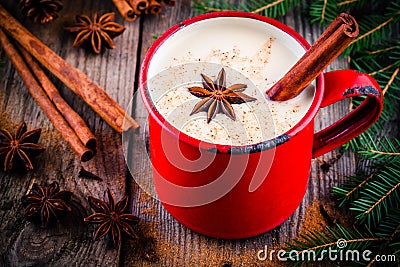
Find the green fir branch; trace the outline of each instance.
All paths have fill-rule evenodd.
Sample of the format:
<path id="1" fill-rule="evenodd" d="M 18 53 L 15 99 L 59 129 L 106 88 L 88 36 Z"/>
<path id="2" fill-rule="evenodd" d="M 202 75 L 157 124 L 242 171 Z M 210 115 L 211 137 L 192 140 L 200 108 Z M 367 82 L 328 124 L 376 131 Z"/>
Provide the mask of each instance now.
<path id="1" fill-rule="evenodd" d="M 340 202 L 339 206 L 349 205 L 351 210 L 357 212 L 356 218 L 358 223 L 361 225 L 365 224 L 370 229 L 375 229 L 387 216 L 391 216 L 392 210 L 400 209 L 400 160 L 398 156 L 397 160 L 385 165 L 382 165 L 377 168 L 375 172 L 366 177 L 362 175 L 350 178 L 350 182 L 334 188 L 333 192 L 338 198 Z"/>
<path id="2" fill-rule="evenodd" d="M 260 1 L 256 0 L 245 1 L 241 6 L 241 9 L 245 11 L 253 13 L 257 13 L 268 17 L 275 18 L 286 14 L 288 10 L 292 9 L 303 1 L 299 0 L 264 0 Z"/>
<path id="3" fill-rule="evenodd" d="M 289 8 L 289 6 L 284 4 L 290 4 L 290 1 L 282 0 L 276 0 L 269 3 L 267 2 L 263 3 L 266 5 L 260 6 L 260 1 L 256 1 L 252 0 L 254 1 L 247 1 L 247 3 L 241 5 L 243 10 L 246 10 L 253 13 L 260 13 L 268 9 L 276 11 L 272 12 L 276 14 L 272 16 L 275 17 L 277 16 L 277 11 L 280 9 L 282 13 L 280 14 L 285 14 L 287 9 Z"/>
<path id="4" fill-rule="evenodd" d="M 318 0 L 316 1 L 315 1 L 311 4 L 309 9 L 309 13 L 311 17 L 311 21 L 312 23 L 316 22 L 320 22 L 321 24 L 325 24 L 334 20 L 340 12 L 338 12 L 337 1 L 322 0 Z"/>
<path id="5" fill-rule="evenodd" d="M 400 236 L 400 209 L 392 209 L 389 215 L 377 226 L 376 231 L 377 235 L 389 238 L 389 240 L 397 240 Z"/>
<path id="6" fill-rule="evenodd" d="M 372 160 L 376 160 L 376 162 L 384 162 L 386 163 L 394 161 L 400 161 L 400 141 L 396 139 L 391 140 L 386 137 L 380 138 L 382 139 L 373 140 L 365 145 L 364 149 L 359 150 L 358 153 L 362 155 L 367 159 Z"/>
<path id="7" fill-rule="evenodd" d="M 246 1 L 242 4 L 238 5 L 234 5 L 226 0 L 213 1 L 209 0 L 194 0 L 192 6 L 192 8 L 195 12 L 197 14 L 219 11 L 225 11 L 229 10 L 242 11 L 260 14 L 266 16 L 273 18 L 284 15 L 289 10 L 300 4 L 303 1 L 299 0 L 252 0 Z"/>
<path id="8" fill-rule="evenodd" d="M 391 37 L 394 30 L 394 28 L 400 20 L 400 3 L 394 2 L 390 3 L 386 9 L 386 15 L 370 15 L 364 16 L 358 20 L 360 33 L 348 50 L 352 53 L 358 52 L 370 47 L 378 43 L 383 43 Z"/>
<path id="9" fill-rule="evenodd" d="M 230 3 L 226 1 L 222 1 L 202 0 L 194 0 L 192 3 L 192 9 L 196 14 L 200 14 L 212 12 L 226 11 L 229 10 L 237 10 L 237 7 L 231 3 Z"/>
<path id="10" fill-rule="evenodd" d="M 377 173 L 373 173 L 366 177 L 364 175 L 360 176 L 355 176 L 349 177 L 350 182 L 342 185 L 338 187 L 334 187 L 333 189 L 333 193 L 337 196 L 340 202 L 338 207 L 342 207 L 351 203 L 358 199 L 360 195 L 360 193 L 368 182 L 373 179 L 376 174 Z"/>
<path id="11" fill-rule="evenodd" d="M 364 6 L 367 1 L 368 0 L 341 0 L 337 1 L 336 5 L 339 9 L 342 13 L 343 12 L 349 9 L 359 8 L 363 6 Z"/>
<path id="12" fill-rule="evenodd" d="M 345 12 L 349 13 L 352 10 L 357 9 L 365 5 L 366 0 L 316 0 L 310 5 L 309 9 L 309 13 L 311 18 L 311 22 L 318 22 L 322 24 L 327 24 L 333 21 L 340 13 Z"/>
<path id="13" fill-rule="evenodd" d="M 385 165 L 377 171 L 373 178 L 362 187 L 359 198 L 351 203 L 350 209 L 357 212 L 356 218 L 359 224 L 365 224 L 371 229 L 377 226 L 389 213 L 392 208 L 400 209 L 400 169 L 399 162 L 396 162 Z"/>

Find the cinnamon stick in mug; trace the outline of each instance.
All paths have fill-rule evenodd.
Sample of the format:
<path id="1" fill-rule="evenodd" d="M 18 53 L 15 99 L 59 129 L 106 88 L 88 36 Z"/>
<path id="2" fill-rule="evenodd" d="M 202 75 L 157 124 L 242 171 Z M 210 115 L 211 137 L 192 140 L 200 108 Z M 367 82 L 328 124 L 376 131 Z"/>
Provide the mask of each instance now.
<path id="1" fill-rule="evenodd" d="M 356 21 L 350 14 L 342 13 L 335 19 L 317 40 L 314 44 L 286 74 L 275 84 L 267 91 L 267 95 L 271 100 L 278 101 L 285 101 L 293 98 L 299 94 L 337 57 L 348 47 L 357 36 L 359 32 L 358 25 Z"/>

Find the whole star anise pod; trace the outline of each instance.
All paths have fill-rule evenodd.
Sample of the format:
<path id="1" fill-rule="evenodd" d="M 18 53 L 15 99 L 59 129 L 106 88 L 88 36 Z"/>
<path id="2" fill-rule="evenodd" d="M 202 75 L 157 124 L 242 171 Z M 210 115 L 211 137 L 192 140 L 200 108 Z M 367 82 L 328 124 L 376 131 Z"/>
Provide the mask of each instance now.
<path id="1" fill-rule="evenodd" d="M 63 5 L 61 1 L 57 0 L 20 0 L 20 5 L 22 13 L 29 18 L 35 23 L 40 23 L 42 24 L 50 22 L 58 17 L 58 12 L 62 9 Z"/>
<path id="2" fill-rule="evenodd" d="M 22 122 L 17 128 L 15 132 L 14 136 L 8 131 L 4 129 L 0 129 L 0 158 L 4 159 L 4 172 L 12 169 L 18 164 L 22 164 L 26 170 L 33 170 L 34 168 L 30 159 L 30 157 L 33 157 L 43 152 L 46 149 L 42 146 L 37 144 L 40 137 L 41 131 L 40 127 L 29 131 L 28 132 L 25 122 Z"/>
<path id="3" fill-rule="evenodd" d="M 192 95 L 203 98 L 193 109 L 190 115 L 203 111 L 207 111 L 207 124 L 219 113 L 223 113 L 234 121 L 236 119 L 234 110 L 231 104 L 239 104 L 256 100 L 257 99 L 242 93 L 247 88 L 247 84 L 234 84 L 227 88 L 226 85 L 226 77 L 225 70 L 222 68 L 218 75 L 218 76 L 214 83 L 210 78 L 203 74 L 201 74 L 203 81 L 203 87 L 193 87 L 187 88 Z"/>
<path id="4" fill-rule="evenodd" d="M 114 22 L 115 14 L 114 12 L 103 14 L 100 18 L 96 12 L 92 20 L 86 15 L 80 15 L 76 16 L 76 23 L 72 26 L 66 28 L 71 32 L 78 33 L 75 40 L 73 44 L 74 47 L 91 47 L 96 54 L 98 54 L 105 48 L 113 49 L 115 46 L 113 39 L 123 33 L 125 29 L 125 27 Z"/>
<path id="5" fill-rule="evenodd" d="M 124 196 L 120 201 L 115 204 L 115 201 L 108 187 L 105 193 L 107 195 L 108 201 L 107 200 L 105 195 L 104 200 L 104 201 L 93 197 L 89 197 L 88 200 L 90 205 L 95 212 L 95 213 L 85 218 L 84 217 L 84 221 L 89 223 L 100 224 L 94 235 L 94 240 L 102 237 L 109 233 L 114 244 L 118 249 L 122 241 L 121 240 L 122 232 L 125 232 L 129 237 L 134 238 L 138 238 L 131 225 L 138 224 L 139 218 L 131 214 L 124 213 L 128 205 L 128 197 Z"/>
<path id="6" fill-rule="evenodd" d="M 46 228 L 48 225 L 56 220 L 58 220 L 67 213 L 71 211 L 69 204 L 72 194 L 72 192 L 68 191 L 60 191 L 59 184 L 54 180 L 49 186 L 43 187 L 35 183 L 34 183 L 30 193 L 22 197 L 22 202 L 25 207 L 24 214 L 27 220 L 36 223 L 40 222 L 42 228 Z"/>

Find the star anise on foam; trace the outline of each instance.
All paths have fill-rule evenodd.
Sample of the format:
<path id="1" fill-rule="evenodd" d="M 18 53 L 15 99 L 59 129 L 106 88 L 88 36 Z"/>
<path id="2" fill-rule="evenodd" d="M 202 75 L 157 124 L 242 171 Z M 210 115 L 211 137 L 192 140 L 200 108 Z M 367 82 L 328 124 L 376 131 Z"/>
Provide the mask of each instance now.
<path id="1" fill-rule="evenodd" d="M 68 191 L 60 191 L 59 185 L 55 180 L 52 183 L 44 187 L 34 183 L 30 192 L 30 193 L 22 197 L 22 202 L 25 207 L 24 214 L 27 220 L 36 223 L 40 222 L 42 228 L 47 228 L 48 225 L 56 220 L 58 220 L 67 213 L 71 211 L 69 204 L 72 194 L 72 192 Z"/>
<path id="2" fill-rule="evenodd" d="M 20 5 L 22 13 L 29 18 L 35 23 L 39 23 L 44 24 L 52 21 L 58 17 L 58 13 L 63 7 L 62 1 L 57 0 L 20 0 Z"/>
<path id="3" fill-rule="evenodd" d="M 104 201 L 93 197 L 89 197 L 88 200 L 90 205 L 95 212 L 95 213 L 85 218 L 84 217 L 84 221 L 89 223 L 100 224 L 94 235 L 94 241 L 104 236 L 108 233 L 116 247 L 119 248 L 121 243 L 122 232 L 125 232 L 129 237 L 137 239 L 138 237 L 131 226 L 139 222 L 139 218 L 131 214 L 124 213 L 128 205 L 128 197 L 124 196 L 120 201 L 116 203 L 113 197 L 109 188 L 108 187 L 105 193 Z M 106 195 L 108 199 L 107 202 Z"/>
<path id="4" fill-rule="evenodd" d="M 226 85 L 226 77 L 225 70 L 222 68 L 214 82 L 208 77 L 202 73 L 201 75 L 203 79 L 203 87 L 193 87 L 187 88 L 192 95 L 203 98 L 200 102 L 195 105 L 190 115 L 203 111 L 207 111 L 207 124 L 219 113 L 223 113 L 234 121 L 236 119 L 234 110 L 231 104 L 241 104 L 247 102 L 255 101 L 257 99 L 242 93 L 247 88 L 247 84 L 234 84 L 227 88 Z"/>
<path id="5" fill-rule="evenodd" d="M 71 32 L 78 33 L 73 44 L 74 47 L 91 47 L 96 54 L 98 54 L 105 48 L 113 49 L 115 46 L 113 39 L 123 33 L 125 29 L 125 27 L 115 22 L 114 23 L 115 13 L 111 12 L 105 14 L 100 17 L 97 13 L 95 13 L 92 20 L 86 15 L 80 15 L 76 16 L 76 23 L 72 26 L 66 28 Z"/>
<path id="6" fill-rule="evenodd" d="M 22 122 L 17 128 L 14 135 L 13 135 L 8 131 L 4 129 L 0 129 L 0 158 L 4 159 L 4 172 L 12 169 L 18 164 L 22 164 L 26 170 L 33 170 L 34 168 L 30 159 L 30 157 L 33 157 L 43 152 L 46 149 L 42 146 L 37 144 L 40 137 L 41 131 L 40 127 L 29 131 L 28 132 L 25 122 Z"/>

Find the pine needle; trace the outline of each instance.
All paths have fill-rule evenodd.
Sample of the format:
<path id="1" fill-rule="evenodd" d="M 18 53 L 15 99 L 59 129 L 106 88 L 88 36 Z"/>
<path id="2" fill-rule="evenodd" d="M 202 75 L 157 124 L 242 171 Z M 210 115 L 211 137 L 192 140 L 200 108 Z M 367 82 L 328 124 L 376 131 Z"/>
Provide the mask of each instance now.
<path id="1" fill-rule="evenodd" d="M 359 1 L 360 0 L 348 0 L 346 1 L 345 1 L 337 3 L 338 8 L 339 7 L 344 5 L 348 5 Z"/>
<path id="2" fill-rule="evenodd" d="M 384 67 L 384 68 L 377 70 L 373 72 L 369 73 L 369 75 L 374 76 L 379 73 L 385 72 L 386 71 L 392 68 L 397 66 L 400 63 L 396 62 L 394 63 L 389 65 Z"/>
<path id="3" fill-rule="evenodd" d="M 393 21 L 395 17 L 390 17 L 390 18 L 377 26 L 369 31 L 360 36 L 353 41 L 353 43 L 357 42 L 376 32 L 384 27 Z M 400 15 L 400 11 L 395 14 L 396 16 L 399 15 Z"/>
<path id="4" fill-rule="evenodd" d="M 276 1 L 261 7 L 255 10 L 251 11 L 251 13 L 259 13 L 265 10 L 275 6 L 285 1 L 286 0 L 278 0 Z"/>
<path id="5" fill-rule="evenodd" d="M 368 214 L 372 211 L 379 205 L 384 201 L 385 201 L 388 196 L 389 196 L 396 190 L 400 187 L 400 182 L 395 185 L 384 195 L 373 204 L 368 210 L 364 212 L 364 214 Z"/>
<path id="6" fill-rule="evenodd" d="M 383 95 L 385 95 L 387 91 L 394 81 L 396 77 L 399 72 L 400 68 L 398 67 L 393 73 L 390 79 L 386 85 L 382 92 L 383 92 Z"/>
<path id="7" fill-rule="evenodd" d="M 400 48 L 399 46 L 392 46 L 387 48 L 386 48 L 373 51 L 368 51 L 367 54 L 372 55 L 385 53 L 391 51 L 391 50 Z"/>
<path id="8" fill-rule="evenodd" d="M 376 154 L 384 155 L 389 156 L 400 156 L 400 152 L 389 152 L 381 151 L 373 150 L 369 150 L 369 152 Z"/>
<path id="9" fill-rule="evenodd" d="M 350 191 L 345 194 L 346 199 L 347 198 L 350 198 L 355 191 L 360 189 L 370 180 L 371 180 L 376 173 L 372 173 L 374 174 L 369 175 L 367 178 L 357 185 Z"/>
<path id="10" fill-rule="evenodd" d="M 321 22 L 325 21 L 325 13 L 327 5 L 327 0 L 324 0 L 324 3 L 322 8 L 321 17 Z"/>
<path id="11" fill-rule="evenodd" d="M 376 171 L 365 178 L 363 177 L 350 177 L 350 182 L 346 184 L 344 184 L 339 187 L 334 187 L 333 189 L 333 193 L 337 195 L 339 200 L 341 201 L 339 205 L 339 207 L 341 207 L 352 202 L 359 197 L 360 191 L 362 191 L 363 190 L 365 185 L 372 180 L 377 173 Z"/>

